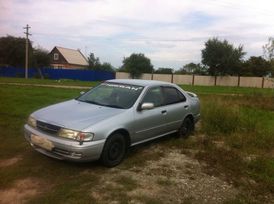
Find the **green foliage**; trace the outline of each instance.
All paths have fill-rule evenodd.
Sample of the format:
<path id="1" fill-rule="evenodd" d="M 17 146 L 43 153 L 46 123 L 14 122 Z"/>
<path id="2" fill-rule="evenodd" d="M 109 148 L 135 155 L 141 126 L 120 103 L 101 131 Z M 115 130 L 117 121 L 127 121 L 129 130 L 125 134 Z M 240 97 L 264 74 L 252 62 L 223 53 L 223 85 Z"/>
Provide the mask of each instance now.
<path id="1" fill-rule="evenodd" d="M 214 102 L 216 103 L 211 103 L 203 104 L 203 130 L 209 134 L 217 134 L 215 133 L 230 134 L 235 132 L 240 128 L 239 123 L 240 125 L 240 121 L 239 108 L 235 107 L 225 104 L 218 103 Z"/>
<path id="2" fill-rule="evenodd" d="M 272 191 L 273 194 L 274 192 L 274 160 L 269 158 L 261 157 L 262 158 L 258 158 L 255 160 L 251 161 L 248 167 L 249 167 L 249 172 L 253 178 L 260 180 L 262 180 Z"/>
<path id="3" fill-rule="evenodd" d="M 99 70 L 107 71 L 114 72 L 115 68 L 109 63 L 105 62 L 99 66 Z"/>
<path id="4" fill-rule="evenodd" d="M 172 74 L 173 73 L 173 69 L 171 68 L 159 68 L 155 71 L 154 72 L 154 73 L 161 74 Z"/>
<path id="5" fill-rule="evenodd" d="M 271 69 L 271 67 L 270 63 L 260 56 L 260 57 L 251 56 L 247 61 L 245 61 L 241 74 L 247 76 L 258 76 L 262 77 L 265 76 L 270 73 Z"/>
<path id="6" fill-rule="evenodd" d="M 89 63 L 88 68 L 90 69 L 94 69 L 99 67 L 97 66 L 101 64 L 99 58 L 98 57 L 96 58 L 94 54 L 95 53 L 90 53 L 88 59 L 88 65 Z"/>
<path id="7" fill-rule="evenodd" d="M 149 58 L 145 57 L 145 55 L 141 53 L 137 54 L 135 53 L 134 52 L 131 56 L 124 58 L 122 68 L 122 70 L 124 70 L 127 72 L 129 72 L 132 78 L 136 78 L 140 77 L 142 73 L 150 73 L 153 71 L 153 67 Z"/>
<path id="8" fill-rule="evenodd" d="M 34 48 L 33 51 L 33 67 L 38 67 L 40 68 L 45 67 L 49 67 L 50 65 L 50 59 L 49 52 L 46 50 L 42 48 L 38 47 L 39 48 Z"/>
<path id="9" fill-rule="evenodd" d="M 89 57 L 88 58 L 88 69 L 96 70 L 101 71 L 107 71 L 114 72 L 115 69 L 110 63 L 104 62 L 102 65 L 99 58 L 97 56 L 97 59 L 93 53 L 90 53 Z"/>
<path id="10" fill-rule="evenodd" d="M 200 66 L 200 64 L 196 64 L 192 62 L 191 63 L 185 64 L 183 67 L 184 70 L 188 73 L 193 73 L 194 70 L 197 69 L 198 66 Z"/>
<path id="11" fill-rule="evenodd" d="M 270 69 L 271 69 L 270 71 L 272 76 L 274 76 L 274 38 L 272 37 L 271 37 L 268 39 L 268 43 L 263 46 L 264 55 L 265 59 L 267 59 L 270 64 Z"/>
<path id="12" fill-rule="evenodd" d="M 245 54 L 245 52 L 243 52 L 243 47 L 241 44 L 240 46 L 236 48 L 227 41 L 228 40 L 221 41 L 217 38 L 213 38 L 209 40 L 205 43 L 205 47 L 202 51 L 202 63 L 207 66 L 209 67 L 208 71 L 210 75 L 238 75 L 240 71 L 240 68 L 242 63 L 242 59 Z"/>
<path id="13" fill-rule="evenodd" d="M 267 60 L 272 61 L 270 60 L 274 59 L 274 38 L 272 37 L 271 36 L 268 40 L 268 43 L 263 46 L 264 55 Z"/>
<path id="14" fill-rule="evenodd" d="M 180 74 L 191 74 L 202 75 L 206 75 L 207 73 L 207 67 L 200 64 L 201 63 L 196 64 L 192 62 L 190 63 L 189 63 L 183 66 L 183 68 L 182 68 L 175 73 Z"/>
<path id="15" fill-rule="evenodd" d="M 11 36 L 7 36 L 5 37 L 1 37 L 0 40 L 0 65 L 9 66 L 20 67 L 24 67 L 25 65 L 25 45 L 26 41 L 25 38 Z M 32 45 L 30 41 L 29 43 L 29 56 L 30 60 L 29 63 L 31 66 L 32 52 Z"/>

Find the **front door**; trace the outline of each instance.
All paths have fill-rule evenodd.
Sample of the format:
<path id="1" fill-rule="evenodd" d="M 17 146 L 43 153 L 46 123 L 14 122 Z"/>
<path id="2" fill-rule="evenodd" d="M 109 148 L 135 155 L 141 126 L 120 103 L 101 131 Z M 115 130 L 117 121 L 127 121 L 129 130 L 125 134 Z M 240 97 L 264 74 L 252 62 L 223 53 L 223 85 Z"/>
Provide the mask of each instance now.
<path id="1" fill-rule="evenodd" d="M 153 103 L 155 107 L 154 108 L 150 110 L 146 110 L 136 111 L 135 114 L 135 123 L 134 125 L 135 129 L 135 133 L 133 138 L 132 139 L 132 143 L 134 143 L 155 137 L 164 133 L 165 133 L 166 124 L 167 120 L 167 113 L 165 109 L 162 105 L 163 105 L 163 99 L 162 90 L 160 86 L 156 86 L 158 87 L 153 87 L 148 90 L 143 98 L 141 103 Z"/>

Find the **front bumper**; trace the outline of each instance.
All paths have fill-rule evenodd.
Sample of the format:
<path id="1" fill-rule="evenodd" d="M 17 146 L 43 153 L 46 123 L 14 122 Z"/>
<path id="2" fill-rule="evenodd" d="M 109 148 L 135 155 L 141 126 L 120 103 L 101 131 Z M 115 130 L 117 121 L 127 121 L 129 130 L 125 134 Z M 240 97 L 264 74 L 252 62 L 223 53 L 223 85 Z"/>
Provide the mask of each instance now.
<path id="1" fill-rule="evenodd" d="M 24 127 L 25 134 L 25 138 L 31 145 L 35 150 L 41 153 L 50 157 L 62 160 L 79 161 L 92 161 L 97 160 L 99 159 L 105 143 L 105 139 L 96 141 L 86 142 L 84 142 L 81 146 L 78 141 L 74 141 L 67 139 L 49 135 L 41 132 L 37 130 L 26 124 Z M 34 135 L 51 143 L 52 147 L 53 148 L 47 149 L 49 148 L 44 148 L 42 145 L 36 144 L 31 140 L 31 135 Z"/>

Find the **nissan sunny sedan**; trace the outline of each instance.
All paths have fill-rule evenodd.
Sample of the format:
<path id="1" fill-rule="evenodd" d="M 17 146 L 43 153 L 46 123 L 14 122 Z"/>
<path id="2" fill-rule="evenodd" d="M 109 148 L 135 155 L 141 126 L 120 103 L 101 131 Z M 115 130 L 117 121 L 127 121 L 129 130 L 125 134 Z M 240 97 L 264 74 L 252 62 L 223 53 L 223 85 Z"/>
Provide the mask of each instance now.
<path id="1" fill-rule="evenodd" d="M 79 161 L 91 161 L 100 159 L 104 166 L 112 167 L 119 164 L 123 159 L 129 147 L 173 133 L 177 132 L 179 136 L 186 136 L 194 130 L 195 123 L 200 119 L 200 103 L 198 97 L 193 93 L 187 92 L 183 90 L 178 86 L 174 84 L 164 82 L 147 80 L 110 80 L 102 83 L 74 99 L 46 107 L 36 111 L 29 116 L 27 123 L 24 127 L 26 139 L 36 151 L 53 158 L 64 160 Z"/>

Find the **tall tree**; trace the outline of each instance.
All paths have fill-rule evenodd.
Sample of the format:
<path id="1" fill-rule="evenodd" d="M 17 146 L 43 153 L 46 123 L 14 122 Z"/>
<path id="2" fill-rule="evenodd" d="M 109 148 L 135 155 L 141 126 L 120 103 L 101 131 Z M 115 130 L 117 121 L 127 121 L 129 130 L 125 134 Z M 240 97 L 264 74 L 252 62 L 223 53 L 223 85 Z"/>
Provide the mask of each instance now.
<path id="1" fill-rule="evenodd" d="M 49 67 L 50 65 L 50 59 L 49 52 L 46 50 L 40 47 L 36 48 L 34 48 L 33 51 L 33 67 L 41 68 L 45 67 Z"/>
<path id="2" fill-rule="evenodd" d="M 266 59 L 270 61 L 274 59 L 274 38 L 272 37 L 271 36 L 268 40 L 268 43 L 263 46 L 264 56 Z"/>
<path id="3" fill-rule="evenodd" d="M 205 47 L 202 51 L 202 63 L 207 66 L 209 67 L 208 71 L 210 75 L 236 75 L 240 73 L 240 70 L 242 62 L 243 57 L 245 54 L 245 52 L 243 52 L 243 46 L 241 45 L 235 48 L 232 44 L 229 44 L 227 40 L 221 41 L 217 38 L 213 38 L 205 42 Z"/>
<path id="4" fill-rule="evenodd" d="M 141 76 L 143 72 L 144 73 L 151 73 L 153 70 L 153 66 L 151 63 L 150 59 L 145 56 L 145 55 L 141 53 L 137 54 L 138 53 L 134 53 L 129 56 L 130 57 L 124 58 L 123 62 L 122 69 L 130 73 L 131 77 L 133 78 L 137 78 Z"/>
<path id="5" fill-rule="evenodd" d="M 0 65 L 11 66 L 18 67 L 22 67 L 22 69 L 25 65 L 25 38 L 11 36 L 8 36 L 4 37 L 0 37 Z M 32 56 L 32 45 L 30 41 L 29 44 L 29 52 L 30 64 L 32 64 L 32 60 L 31 62 Z"/>
<path id="6" fill-rule="evenodd" d="M 244 75 L 256 76 L 261 77 L 265 76 L 270 73 L 271 69 L 270 63 L 267 61 L 262 57 L 261 56 L 257 57 L 255 56 L 251 56 L 244 64 L 242 72 L 243 76 Z"/>
<path id="7" fill-rule="evenodd" d="M 273 77 L 274 75 L 274 38 L 272 37 L 271 37 L 268 39 L 268 43 L 263 46 L 264 55 L 265 59 L 269 61 L 271 68 L 271 73 Z"/>
<path id="8" fill-rule="evenodd" d="M 88 59 L 88 65 L 89 63 L 88 69 L 96 70 L 101 71 L 107 71 L 114 72 L 114 68 L 110 63 L 104 62 L 102 65 L 99 58 L 97 57 L 95 57 L 94 53 L 90 53 Z"/>
<path id="9" fill-rule="evenodd" d="M 90 53 L 88 59 L 88 65 L 89 63 L 88 67 L 89 69 L 93 69 L 98 68 L 98 65 L 100 65 L 100 61 L 98 57 L 96 58 L 94 54 L 95 53 Z"/>

